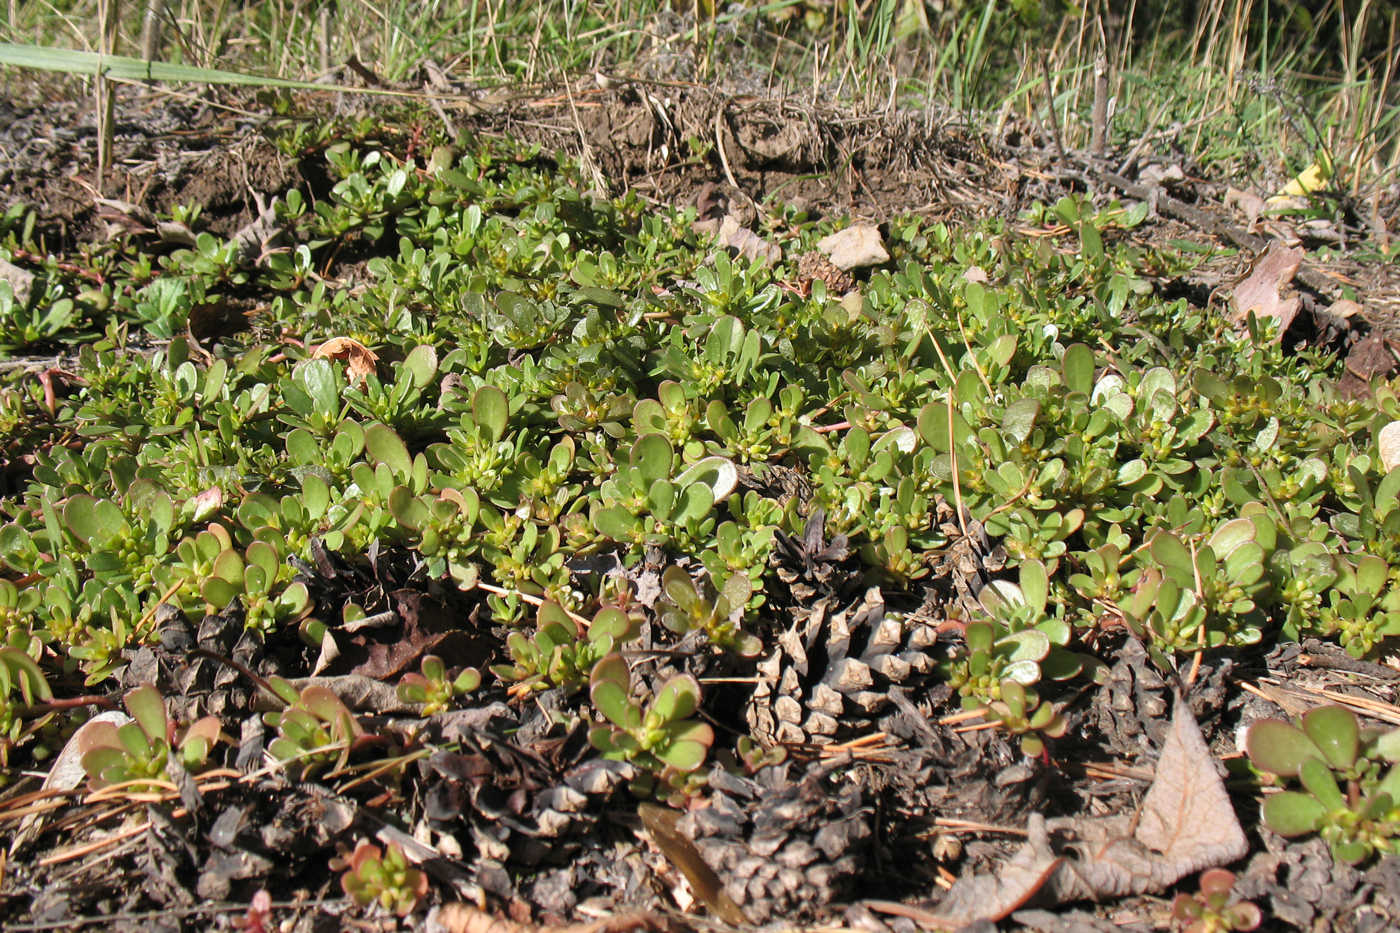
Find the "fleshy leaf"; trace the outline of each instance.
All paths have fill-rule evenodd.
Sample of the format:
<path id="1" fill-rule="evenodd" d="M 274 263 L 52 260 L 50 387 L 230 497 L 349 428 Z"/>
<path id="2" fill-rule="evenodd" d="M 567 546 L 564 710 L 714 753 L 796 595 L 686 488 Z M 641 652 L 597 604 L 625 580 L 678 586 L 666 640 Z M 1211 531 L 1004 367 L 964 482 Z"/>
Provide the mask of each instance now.
<path id="1" fill-rule="evenodd" d="M 1321 707 L 1311 710 L 1303 716 L 1302 725 L 1305 734 L 1321 752 L 1327 763 L 1333 768 L 1339 770 L 1349 769 L 1356 761 L 1360 744 L 1360 731 L 1355 715 L 1343 707 L 1334 705 Z"/>
<path id="2" fill-rule="evenodd" d="M 1321 758 L 1321 753 L 1304 732 L 1291 724 L 1277 719 L 1266 719 L 1255 722 L 1247 732 L 1246 749 L 1249 757 L 1256 767 L 1264 771 L 1283 776 L 1297 776 L 1304 761 L 1310 758 Z"/>
<path id="3" fill-rule="evenodd" d="M 652 703 L 651 710 L 657 713 L 664 722 L 675 722 L 688 718 L 699 706 L 700 686 L 693 676 L 687 674 L 672 677 L 661 687 Z"/>

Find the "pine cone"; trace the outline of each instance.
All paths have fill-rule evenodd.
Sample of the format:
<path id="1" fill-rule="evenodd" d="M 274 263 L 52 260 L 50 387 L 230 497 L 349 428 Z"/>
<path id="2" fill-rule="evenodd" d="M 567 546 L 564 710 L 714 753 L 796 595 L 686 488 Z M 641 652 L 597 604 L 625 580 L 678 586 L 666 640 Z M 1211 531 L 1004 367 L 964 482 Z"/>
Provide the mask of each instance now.
<path id="1" fill-rule="evenodd" d="M 826 744 L 867 731 L 874 719 L 890 702 L 889 686 L 909 683 L 933 671 L 934 661 L 926 650 L 934 644 L 935 633 L 930 625 L 886 617 L 880 590 L 872 586 L 858 603 L 828 616 L 831 598 L 819 599 L 807 615 L 779 636 L 776 650 L 756 666 L 760 680 L 749 700 L 745 718 L 754 735 L 762 742 Z"/>
<path id="2" fill-rule="evenodd" d="M 799 285 L 805 289 L 815 280 L 820 280 L 824 283 L 829 294 L 840 296 L 852 291 L 856 286 L 854 278 L 847 272 L 834 265 L 826 256 L 817 251 L 810 251 L 799 257 L 797 271 Z"/>
<path id="3" fill-rule="evenodd" d="M 789 778 L 790 763 L 762 769 L 754 779 L 737 776 L 715 767 L 708 782 L 712 790 L 709 806 L 690 812 L 677 823 L 680 830 L 692 839 L 706 862 L 724 882 L 724 889 L 752 923 L 761 924 L 777 919 L 803 921 L 816 916 L 822 906 L 842 899 L 860 872 L 872 834 L 870 814 L 857 785 L 823 770 L 815 770 L 794 783 Z"/>
<path id="4" fill-rule="evenodd" d="M 605 827 L 602 817 L 614 795 L 637 775 L 629 763 L 591 758 L 562 774 L 548 770 L 539 759 L 523 755 L 508 743 L 464 735 L 460 752 L 438 751 L 423 764 L 430 781 L 424 800 L 424 813 L 431 828 L 458 838 L 464 849 L 468 838 L 476 851 L 469 859 L 475 881 L 488 892 L 507 899 L 518 895 L 513 876 L 537 871 L 546 865 L 559 864 L 601 844 L 599 837 Z"/>

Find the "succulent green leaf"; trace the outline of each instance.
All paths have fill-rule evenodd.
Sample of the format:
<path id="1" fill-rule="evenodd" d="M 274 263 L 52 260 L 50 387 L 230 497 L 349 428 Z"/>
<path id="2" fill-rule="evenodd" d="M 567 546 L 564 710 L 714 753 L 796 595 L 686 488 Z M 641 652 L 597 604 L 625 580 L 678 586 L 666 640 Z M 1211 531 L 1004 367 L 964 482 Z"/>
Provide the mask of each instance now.
<path id="1" fill-rule="evenodd" d="M 1002 421 L 1002 430 L 1013 444 L 1018 445 L 1025 443 L 1030 436 L 1040 412 L 1041 406 L 1039 401 L 1033 398 L 1022 398 L 1008 405 L 1005 410 Z"/>
<path id="2" fill-rule="evenodd" d="M 396 432 L 388 426 L 376 423 L 366 427 L 364 441 L 366 453 L 375 461 L 386 464 L 396 479 L 402 479 L 408 477 L 412 470 L 412 459 L 405 444 Z"/>
<path id="3" fill-rule="evenodd" d="M 242 587 L 217 576 L 206 579 L 201 586 L 200 593 L 206 604 L 217 609 L 222 609 L 235 599 L 242 591 Z"/>
<path id="4" fill-rule="evenodd" d="M 500 440 L 504 435 L 509 416 L 509 400 L 501 389 L 488 384 L 477 389 L 472 398 L 473 419 L 485 432 L 487 438 L 493 443 Z"/>
<path id="5" fill-rule="evenodd" d="M 588 636 L 591 641 L 609 637 L 616 644 L 636 636 L 637 625 L 628 614 L 617 608 L 608 607 L 599 611 L 589 625 Z"/>
<path id="6" fill-rule="evenodd" d="M 592 525 L 599 534 L 616 541 L 630 541 L 638 530 L 638 523 L 634 516 L 622 507 L 617 505 L 595 509 L 592 516 Z"/>
<path id="7" fill-rule="evenodd" d="M 410 377 L 415 388 L 421 389 L 425 388 L 430 384 L 438 369 L 438 356 L 434 347 L 429 344 L 420 344 L 407 354 L 402 364 L 403 369 Z"/>
<path id="8" fill-rule="evenodd" d="M 691 740 L 672 741 L 656 751 L 657 757 L 664 763 L 682 773 L 693 772 L 702 765 L 709 751 L 709 743 Z"/>
<path id="9" fill-rule="evenodd" d="M 1345 864 L 1356 864 L 1367 858 L 1371 854 L 1372 848 L 1364 842 L 1356 840 L 1336 839 L 1332 841 L 1331 850 L 1335 860 Z"/>
<path id="10" fill-rule="evenodd" d="M 1032 559 L 1022 563 L 1020 570 L 1020 587 L 1026 606 L 1037 615 L 1044 611 L 1049 591 L 1049 577 L 1045 566 L 1041 561 Z"/>
<path id="11" fill-rule="evenodd" d="M 1312 709 L 1302 717 L 1302 730 L 1322 754 L 1326 763 L 1336 770 L 1345 771 L 1355 763 L 1360 747 L 1360 729 L 1354 714 L 1344 707 L 1333 705 Z"/>
<path id="12" fill-rule="evenodd" d="M 1290 723 L 1275 718 L 1256 721 L 1250 728 L 1246 737 L 1246 751 L 1254 765 L 1261 770 L 1283 776 L 1297 776 L 1304 761 L 1313 758 L 1322 758 L 1322 753 L 1305 733 Z"/>
<path id="13" fill-rule="evenodd" d="M 1257 531 L 1254 522 L 1247 518 L 1237 518 L 1222 524 L 1211 536 L 1207 542 L 1218 559 L 1226 562 L 1236 549 L 1247 543 L 1254 543 Z"/>
<path id="14" fill-rule="evenodd" d="M 1181 585 L 1190 585 L 1194 584 L 1195 566 L 1191 553 L 1181 539 L 1168 532 L 1160 532 L 1152 540 L 1150 551 L 1153 558 L 1160 565 Z"/>
<path id="15" fill-rule="evenodd" d="M 304 362 L 297 367 L 294 374 L 294 379 L 308 396 L 311 404 L 311 410 L 307 413 L 317 415 L 324 419 L 334 418 L 339 412 L 339 387 L 332 364 L 324 358 L 316 358 Z"/>
<path id="16" fill-rule="evenodd" d="M 81 764 L 85 773 L 96 782 L 105 784 L 109 782 L 108 774 L 123 768 L 127 760 L 127 755 L 123 749 L 111 746 L 102 746 L 91 749 L 82 755 Z M 120 779 L 118 775 L 112 773 L 112 778 Z"/>
<path id="17" fill-rule="evenodd" d="M 1094 354 L 1089 347 L 1081 343 L 1076 343 L 1066 347 L 1061 362 L 1061 366 L 1064 382 L 1069 391 L 1088 394 L 1093 390 Z"/>
<path id="18" fill-rule="evenodd" d="M 283 677 L 273 676 L 268 679 L 268 685 L 280 700 L 289 705 L 294 705 L 299 701 L 300 696 L 295 687 Z"/>
<path id="19" fill-rule="evenodd" d="M 1012 662 L 1029 659 L 1038 662 L 1047 656 L 1051 647 L 1049 637 L 1040 629 L 1027 629 L 1006 635 L 998 640 L 998 645 L 1009 648 L 1009 658 Z"/>
<path id="20" fill-rule="evenodd" d="M 424 655 L 420 663 L 420 667 L 423 677 L 431 681 L 444 681 L 446 676 L 446 668 L 442 659 L 435 655 Z"/>
<path id="21" fill-rule="evenodd" d="M 995 630 L 990 624 L 978 622 L 968 624 L 965 633 L 968 651 L 972 654 L 984 654 L 992 650 L 995 640 Z"/>
<path id="22" fill-rule="evenodd" d="M 638 438 L 632 447 L 630 455 L 631 466 L 637 473 L 636 485 L 642 489 L 646 489 L 657 480 L 669 477 L 673 455 L 673 449 L 668 439 L 661 434 L 647 434 Z"/>
<path id="23" fill-rule="evenodd" d="M 641 710 L 630 701 L 629 674 L 625 660 L 619 654 L 611 654 L 596 663 L 590 677 L 590 699 L 601 714 L 620 728 L 627 730 L 641 727 Z"/>
<path id="24" fill-rule="evenodd" d="M 119 726 L 116 731 L 117 737 L 121 747 L 128 755 L 139 760 L 143 760 L 151 755 L 154 744 L 163 741 L 163 736 L 153 736 L 147 733 L 138 722 L 134 721 Z"/>
<path id="25" fill-rule="evenodd" d="M 697 680 L 690 674 L 672 676 L 658 691 L 649 710 L 660 716 L 662 722 L 676 722 L 687 718 L 698 708 L 700 699 L 700 688 Z"/>
<path id="26" fill-rule="evenodd" d="M 126 524 L 120 509 L 110 500 L 98 499 L 86 494 L 79 494 L 70 498 L 63 510 L 64 521 L 79 540 L 85 543 L 99 545 L 116 535 Z"/>
<path id="27" fill-rule="evenodd" d="M 144 684 L 126 693 L 124 703 L 133 718 L 147 736 L 156 739 L 167 740 L 168 720 L 162 696 L 156 688 L 149 684 Z"/>
<path id="28" fill-rule="evenodd" d="M 1384 587 L 1388 573 L 1388 568 L 1385 560 L 1370 554 L 1365 554 L 1358 559 L 1355 573 L 1357 588 L 1359 592 L 1374 596 L 1379 595 Z"/>
<path id="29" fill-rule="evenodd" d="M 276 605 L 281 612 L 291 616 L 298 616 L 306 610 L 310 602 L 310 593 L 304 582 L 296 581 L 287 586 L 277 598 Z"/>
<path id="30" fill-rule="evenodd" d="M 1313 797 L 1299 792 L 1285 791 L 1265 798 L 1262 808 L 1264 823 L 1277 834 L 1287 837 L 1303 835 L 1317 830 L 1328 810 Z"/>
<path id="31" fill-rule="evenodd" d="M 675 504 L 677 492 L 676 486 L 666 479 L 656 479 L 647 490 L 647 503 L 653 515 L 660 517 L 669 517 Z"/>
<path id="32" fill-rule="evenodd" d="M 1298 776 L 1303 785 L 1319 802 L 1330 810 L 1340 810 L 1345 808 L 1346 802 L 1333 772 L 1321 758 L 1309 758 L 1301 765 Z"/>
<path id="33" fill-rule="evenodd" d="M 737 470 L 731 461 L 722 457 L 712 456 L 698 461 L 682 472 L 676 479 L 676 484 L 682 489 L 698 482 L 709 488 L 713 502 L 721 502 L 730 496 L 737 486 L 738 478 Z"/>
<path id="34" fill-rule="evenodd" d="M 1002 671 L 1002 676 L 1004 680 L 1024 685 L 1033 685 L 1041 680 L 1041 669 L 1038 661 L 1031 659 L 1022 659 L 1007 664 Z"/>
<path id="35" fill-rule="evenodd" d="M 401 526 L 413 530 L 421 529 L 431 520 L 431 513 L 427 504 L 420 498 L 414 495 L 410 489 L 400 485 L 393 488 L 388 499 L 388 505 L 390 512 Z"/>
<path id="36" fill-rule="evenodd" d="M 245 578 L 248 570 L 256 568 L 262 572 L 265 585 L 257 587 L 250 587 L 251 592 L 265 591 L 266 585 L 275 580 L 281 563 L 281 556 L 274 546 L 263 540 L 251 542 L 245 553 L 246 566 L 245 571 Z"/>

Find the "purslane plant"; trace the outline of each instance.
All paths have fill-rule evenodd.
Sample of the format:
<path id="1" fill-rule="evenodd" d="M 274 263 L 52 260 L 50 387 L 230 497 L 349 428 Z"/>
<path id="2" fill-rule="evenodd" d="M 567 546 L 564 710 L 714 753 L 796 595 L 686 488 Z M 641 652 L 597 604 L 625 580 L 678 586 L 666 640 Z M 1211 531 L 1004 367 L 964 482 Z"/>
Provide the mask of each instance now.
<path id="1" fill-rule="evenodd" d="M 169 767 L 173 757 L 183 769 L 191 770 L 204 763 L 220 736 L 221 724 L 217 716 L 207 716 L 189 725 L 176 736 L 176 727 L 167 714 L 162 696 L 154 686 L 146 684 L 129 691 L 122 700 L 132 719 L 120 727 L 108 721 L 87 725 L 81 734 L 83 754 L 80 761 L 94 789 L 120 782 L 135 782 L 134 789 L 141 790 L 141 780 L 156 779 L 169 781 Z"/>
<path id="2" fill-rule="evenodd" d="M 1378 853 L 1400 853 L 1400 734 L 1400 729 L 1384 732 L 1362 729 L 1352 711 L 1338 705 L 1314 708 L 1295 723 L 1276 719 L 1260 720 L 1250 727 L 1245 743 L 1251 761 L 1260 771 L 1300 783 L 1301 790 L 1286 790 L 1265 796 L 1262 811 L 1265 824 L 1283 836 L 1299 836 L 1317 832 L 1327 841 L 1336 860 L 1356 864 Z"/>

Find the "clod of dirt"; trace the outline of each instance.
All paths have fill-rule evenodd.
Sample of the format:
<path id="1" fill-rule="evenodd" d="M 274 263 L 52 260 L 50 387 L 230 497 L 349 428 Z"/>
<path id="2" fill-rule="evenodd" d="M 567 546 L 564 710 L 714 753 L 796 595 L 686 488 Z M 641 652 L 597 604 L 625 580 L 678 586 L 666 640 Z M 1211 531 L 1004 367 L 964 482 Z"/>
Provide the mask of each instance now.
<path id="1" fill-rule="evenodd" d="M 34 274 L 0 258 L 0 282 L 7 282 L 11 287 L 12 295 L 18 305 L 26 305 L 28 302 L 34 278 Z"/>
<path id="2" fill-rule="evenodd" d="M 818 250 L 827 256 L 833 265 L 844 271 L 878 265 L 888 261 L 890 257 L 884 246 L 878 227 L 866 224 L 856 224 L 821 239 L 817 245 Z"/>
<path id="3" fill-rule="evenodd" d="M 1383 427 L 1378 434 L 1378 445 L 1383 466 L 1388 473 L 1400 464 L 1400 421 L 1392 421 Z"/>

